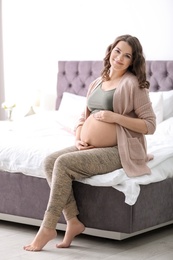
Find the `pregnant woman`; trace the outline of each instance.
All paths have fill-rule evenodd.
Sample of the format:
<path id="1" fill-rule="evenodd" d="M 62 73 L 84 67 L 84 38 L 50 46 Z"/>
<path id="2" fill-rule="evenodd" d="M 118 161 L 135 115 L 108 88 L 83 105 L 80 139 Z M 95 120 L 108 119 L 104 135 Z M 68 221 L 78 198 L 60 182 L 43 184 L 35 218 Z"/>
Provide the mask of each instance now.
<path id="1" fill-rule="evenodd" d="M 76 140 L 75 145 L 49 155 L 45 160 L 44 164 L 46 177 L 50 188 L 50 195 L 47 207 L 42 224 L 37 234 L 32 243 L 23 248 L 28 251 L 39 251 L 51 240 L 57 236 L 56 230 L 56 226 L 62 212 L 64 214 L 67 224 L 66 232 L 63 240 L 60 244 L 56 244 L 57 248 L 69 247 L 74 237 L 83 232 L 85 228 L 84 224 L 79 221 L 77 217 L 79 213 L 77 207 L 73 194 L 72 181 L 96 175 L 108 173 L 117 169 L 123 167 L 127 175 L 131 177 L 139 176 L 145 174 L 150 174 L 150 170 L 146 164 L 149 159 L 147 155 L 146 147 L 145 134 L 153 134 L 156 126 L 156 120 L 148 94 L 149 82 L 146 80 L 145 61 L 141 44 L 137 38 L 130 35 L 121 35 L 113 43 L 108 46 L 104 60 L 104 67 L 100 77 L 90 84 L 88 91 L 86 108 L 79 121 L 76 127 Z"/>

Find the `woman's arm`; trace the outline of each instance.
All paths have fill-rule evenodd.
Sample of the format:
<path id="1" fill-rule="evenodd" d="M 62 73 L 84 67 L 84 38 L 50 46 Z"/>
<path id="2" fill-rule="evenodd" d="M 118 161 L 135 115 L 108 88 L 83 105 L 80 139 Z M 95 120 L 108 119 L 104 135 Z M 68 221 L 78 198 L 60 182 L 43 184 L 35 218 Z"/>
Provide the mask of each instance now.
<path id="1" fill-rule="evenodd" d="M 145 121 L 145 120 L 137 118 L 133 118 L 113 113 L 115 114 L 114 117 L 115 117 L 116 123 L 126 128 L 135 132 L 142 133 L 142 134 L 146 134 L 148 133 L 148 129 L 146 124 Z"/>
<path id="2" fill-rule="evenodd" d="M 81 125 L 77 127 L 75 134 L 76 138 L 74 139 L 79 140 L 80 140 L 80 135 L 82 127 L 82 125 Z"/>
<path id="3" fill-rule="evenodd" d="M 121 115 L 117 113 L 110 111 L 102 111 L 95 113 L 94 116 L 95 119 L 109 123 L 115 123 L 120 125 L 126 128 L 135 132 L 141 133 L 143 134 L 147 134 L 148 130 L 147 126 L 145 122 L 145 120 L 137 118 L 132 118 L 127 116 Z"/>
<path id="4" fill-rule="evenodd" d="M 133 103 L 129 104 L 126 102 L 127 105 L 122 110 L 122 114 L 120 113 L 109 111 L 101 111 L 94 114 L 95 119 L 106 122 L 111 123 L 115 123 L 120 125 L 132 131 L 144 134 L 153 134 L 156 128 L 156 117 L 153 110 L 151 102 L 149 98 L 148 91 L 139 89 L 138 87 L 132 89 L 134 89 L 133 94 L 128 101 Z M 123 97 L 120 101 L 116 100 L 115 105 L 119 101 L 119 105 L 122 106 L 126 103 L 123 102 Z M 124 95 L 120 94 L 124 97 L 125 96 L 128 97 L 129 93 L 126 96 L 127 89 L 125 89 Z M 126 108 L 130 105 L 131 105 L 131 112 Z M 121 98 L 121 96 L 118 97 Z"/>
<path id="5" fill-rule="evenodd" d="M 82 150 L 91 149 L 95 147 L 93 146 L 92 146 L 85 142 L 80 139 L 80 135 L 82 128 L 82 126 L 80 126 L 76 129 L 76 133 L 75 146 L 76 146 L 78 150 Z"/>

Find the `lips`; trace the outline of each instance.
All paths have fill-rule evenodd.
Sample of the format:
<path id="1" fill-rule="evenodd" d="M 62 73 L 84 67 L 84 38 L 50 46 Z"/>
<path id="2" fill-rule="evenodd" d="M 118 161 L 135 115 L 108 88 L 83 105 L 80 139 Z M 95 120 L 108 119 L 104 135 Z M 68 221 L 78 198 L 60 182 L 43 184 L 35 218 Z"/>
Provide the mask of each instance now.
<path id="1" fill-rule="evenodd" d="M 114 61 L 115 63 L 119 65 L 123 65 L 123 63 L 119 61 L 115 60 Z"/>

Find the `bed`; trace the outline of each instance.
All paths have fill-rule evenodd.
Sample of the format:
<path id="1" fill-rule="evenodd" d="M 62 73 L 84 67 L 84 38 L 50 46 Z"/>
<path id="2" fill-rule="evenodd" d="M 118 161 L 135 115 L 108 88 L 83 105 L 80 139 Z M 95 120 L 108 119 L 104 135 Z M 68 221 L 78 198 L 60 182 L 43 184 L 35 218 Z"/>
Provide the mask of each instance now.
<path id="1" fill-rule="evenodd" d="M 122 169 L 100 176 L 96 176 L 82 181 L 74 181 L 73 184 L 74 193 L 80 213 L 79 218 L 86 226 L 85 234 L 102 237 L 120 240 L 128 238 L 173 223 L 173 112 L 173 61 L 147 61 L 147 77 L 151 84 L 150 91 L 150 96 L 156 116 L 157 122 L 157 126 L 155 134 L 147 137 L 149 153 L 154 154 L 154 159 L 148 163 L 152 171 L 151 175 L 143 176 L 129 179 Z M 47 204 L 49 193 L 49 188 L 45 178 L 42 163 L 45 157 L 52 152 L 74 143 L 74 125 L 85 104 L 87 88 L 90 82 L 100 75 L 102 65 L 101 61 L 58 61 L 56 111 L 45 111 L 29 116 L 23 118 L 11 124 L 10 127 L 1 129 L 0 146 L 0 219 L 1 220 L 31 225 L 39 226 L 43 217 Z M 65 230 L 66 224 L 63 215 L 62 215 L 57 225 L 57 229 L 61 230 Z M 66 110 L 69 105 L 73 106 L 70 112 Z"/>

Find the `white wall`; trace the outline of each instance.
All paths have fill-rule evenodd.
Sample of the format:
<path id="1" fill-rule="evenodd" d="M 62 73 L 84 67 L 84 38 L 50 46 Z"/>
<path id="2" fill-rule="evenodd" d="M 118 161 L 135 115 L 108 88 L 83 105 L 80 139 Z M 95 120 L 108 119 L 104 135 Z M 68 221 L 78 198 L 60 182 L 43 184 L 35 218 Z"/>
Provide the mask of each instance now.
<path id="1" fill-rule="evenodd" d="M 173 60 L 173 36 L 172 31 L 173 17 L 172 13 L 173 7 L 173 0 L 67 0 L 2 0 L 3 20 L 4 60 L 6 98 L 12 97 L 18 99 L 20 92 L 24 100 L 33 98 L 34 90 L 40 90 L 45 93 L 55 93 L 56 82 L 57 64 L 57 60 L 99 60 L 103 59 L 107 45 L 109 44 L 119 35 L 128 33 L 134 35 L 139 38 L 143 46 L 145 55 L 148 60 Z"/>

